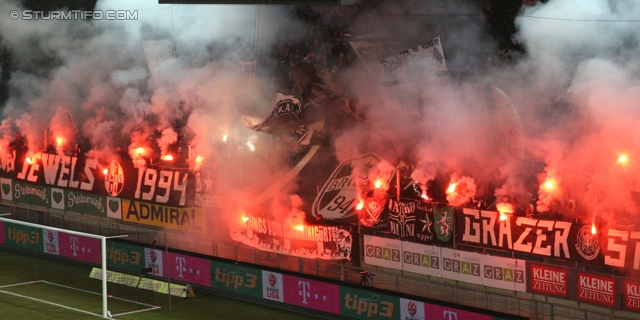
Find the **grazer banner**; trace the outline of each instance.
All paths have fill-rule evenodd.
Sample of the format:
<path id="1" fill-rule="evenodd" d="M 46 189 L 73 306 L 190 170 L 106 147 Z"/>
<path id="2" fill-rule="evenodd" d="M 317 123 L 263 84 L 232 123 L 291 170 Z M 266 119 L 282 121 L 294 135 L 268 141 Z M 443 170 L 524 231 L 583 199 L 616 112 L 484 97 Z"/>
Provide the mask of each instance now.
<path id="1" fill-rule="evenodd" d="M 441 255 L 441 251 L 439 247 L 427 245 L 408 242 L 402 242 L 402 248 L 403 270 L 426 275 L 437 276 L 442 276 L 441 265 L 442 260 Z"/>
<path id="2" fill-rule="evenodd" d="M 530 218 L 522 216 L 512 216 L 500 222 L 498 212 L 464 208 L 457 216 L 459 241 L 465 244 L 505 250 L 511 250 L 546 257 L 556 258 L 601 265 L 605 262 L 600 243 L 597 235 L 591 234 L 591 225 L 581 225 L 565 221 L 547 220 Z"/>
<path id="3" fill-rule="evenodd" d="M 531 293 L 550 295 L 565 298 L 571 297 L 569 284 L 571 280 L 571 275 L 568 269 L 560 267 L 544 265 L 528 262 L 528 273 L 527 278 L 529 279 L 527 283 L 527 291 Z"/>
<path id="4" fill-rule="evenodd" d="M 207 287 L 211 287 L 211 266 L 209 260 L 193 257 L 186 255 L 169 252 L 169 262 L 167 267 L 170 278 L 182 282 L 200 285 Z"/>
<path id="5" fill-rule="evenodd" d="M 286 303 L 302 307 L 326 312 L 336 314 L 340 314 L 340 286 L 333 284 L 326 283 L 288 275 L 284 274 L 283 277 L 284 301 Z"/>
<path id="6" fill-rule="evenodd" d="M 284 291 L 282 274 L 274 272 L 262 270 L 262 286 L 263 290 L 262 297 L 265 299 L 282 302 L 284 302 Z"/>
<path id="7" fill-rule="evenodd" d="M 262 297 L 262 271 L 257 269 L 235 264 L 231 264 L 217 261 L 211 261 L 211 272 L 213 279 L 211 286 L 215 289 L 234 292 L 256 297 Z"/>
<path id="8" fill-rule="evenodd" d="M 624 308 L 628 310 L 635 311 L 640 311 L 640 282 L 633 280 L 625 279 L 623 288 Z"/>
<path id="9" fill-rule="evenodd" d="M 371 291 L 358 289 L 344 286 L 340 286 L 341 306 L 341 315 L 353 319 L 398 319 L 400 316 L 400 299 L 396 297 Z"/>
<path id="10" fill-rule="evenodd" d="M 396 269 L 397 270 L 402 270 L 402 243 L 400 240 L 364 235 L 364 255 L 365 263 L 378 266 Z"/>
<path id="11" fill-rule="evenodd" d="M 619 307 L 619 304 L 617 288 L 617 282 L 616 278 L 581 272 L 577 272 L 577 299 L 581 301 L 588 302 L 615 308 Z"/>

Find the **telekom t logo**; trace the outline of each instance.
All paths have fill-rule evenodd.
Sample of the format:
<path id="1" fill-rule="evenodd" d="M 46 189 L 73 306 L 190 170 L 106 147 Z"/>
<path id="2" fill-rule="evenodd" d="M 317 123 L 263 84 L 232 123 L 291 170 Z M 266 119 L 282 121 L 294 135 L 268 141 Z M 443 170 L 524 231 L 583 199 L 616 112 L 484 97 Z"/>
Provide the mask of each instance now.
<path id="1" fill-rule="evenodd" d="M 178 270 L 179 274 L 179 278 L 184 278 L 183 273 L 184 272 L 186 271 L 186 259 L 181 257 L 176 257 L 176 262 L 177 264 L 176 269 Z"/>
<path id="2" fill-rule="evenodd" d="M 303 300 L 301 301 L 305 304 L 309 304 L 308 303 L 306 299 L 311 296 L 310 295 L 309 289 L 310 291 L 310 284 L 309 282 L 299 281 L 298 283 L 299 291 L 299 295 L 301 295 Z"/>
<path id="3" fill-rule="evenodd" d="M 446 310 L 445 310 L 443 315 L 443 319 L 448 320 L 458 320 L 457 313 L 452 311 Z"/>
<path id="4" fill-rule="evenodd" d="M 183 272 L 187 271 L 186 263 L 186 259 L 182 257 L 176 257 L 176 265 L 177 263 L 176 269 L 179 273 L 179 278 L 184 278 Z M 188 268 L 189 273 L 191 274 L 195 273 L 193 268 Z M 200 274 L 200 270 L 196 268 L 195 272 L 196 276 Z"/>
<path id="5" fill-rule="evenodd" d="M 307 298 L 311 297 L 310 287 L 310 283 L 308 282 L 302 281 L 298 281 L 298 283 L 299 295 L 302 296 L 302 303 L 307 304 L 308 304 Z M 317 301 L 319 299 L 319 295 L 316 293 L 313 298 Z M 324 295 L 321 297 L 323 301 L 326 301 L 326 295 Z"/>
<path id="6" fill-rule="evenodd" d="M 79 249 L 78 242 L 78 238 L 76 237 L 70 237 L 70 249 L 73 250 L 73 256 L 77 256 L 77 250 Z"/>

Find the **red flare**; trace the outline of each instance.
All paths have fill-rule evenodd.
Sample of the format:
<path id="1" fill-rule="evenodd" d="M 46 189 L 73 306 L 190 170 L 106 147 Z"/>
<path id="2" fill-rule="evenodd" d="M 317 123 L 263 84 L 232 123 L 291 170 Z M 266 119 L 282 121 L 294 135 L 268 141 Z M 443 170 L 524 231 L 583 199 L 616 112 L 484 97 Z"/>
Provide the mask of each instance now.
<path id="1" fill-rule="evenodd" d="M 163 160 L 168 161 L 172 161 L 174 160 L 172 155 L 167 155 L 165 156 L 164 156 Z"/>

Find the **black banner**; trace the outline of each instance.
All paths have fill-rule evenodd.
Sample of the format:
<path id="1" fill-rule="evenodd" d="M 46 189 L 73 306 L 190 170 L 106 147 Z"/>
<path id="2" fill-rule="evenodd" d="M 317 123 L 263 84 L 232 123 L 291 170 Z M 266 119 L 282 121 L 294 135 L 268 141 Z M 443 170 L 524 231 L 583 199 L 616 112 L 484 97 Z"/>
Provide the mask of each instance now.
<path id="1" fill-rule="evenodd" d="M 210 167 L 204 167 L 196 171 L 185 168 L 173 168 L 161 166 L 147 166 L 143 168 L 136 168 L 132 161 L 114 160 L 108 163 L 101 163 L 97 159 L 84 156 L 77 157 L 47 153 L 43 152 L 26 157 L 13 154 L 2 154 L 0 158 L 0 176 L 7 183 L 11 180 L 15 182 L 22 182 L 40 186 L 60 188 L 67 190 L 87 192 L 91 194 L 177 207 L 190 207 L 194 206 L 209 207 L 216 207 L 220 202 L 216 200 L 219 193 L 216 182 L 217 175 L 215 169 Z M 17 158 L 24 159 L 18 162 Z"/>
<path id="2" fill-rule="evenodd" d="M 357 228 L 350 225 L 321 225 L 293 224 L 287 221 L 283 222 L 255 216 L 247 216 L 242 224 L 234 228 L 231 235 L 232 239 L 247 245 L 261 250 L 288 254 L 311 259 L 342 260 L 354 262 L 358 262 L 358 239 Z"/>

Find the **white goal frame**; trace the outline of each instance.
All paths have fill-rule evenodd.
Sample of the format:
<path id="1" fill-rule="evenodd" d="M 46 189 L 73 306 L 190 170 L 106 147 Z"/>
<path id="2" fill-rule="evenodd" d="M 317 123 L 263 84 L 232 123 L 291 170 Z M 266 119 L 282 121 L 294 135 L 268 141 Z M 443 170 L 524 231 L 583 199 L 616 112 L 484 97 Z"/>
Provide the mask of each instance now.
<path id="1" fill-rule="evenodd" d="M 107 260 L 106 243 L 107 239 L 128 237 L 128 235 L 109 236 L 109 237 L 59 228 L 12 219 L 1 217 L 7 215 L 3 213 L 0 217 L 0 221 L 32 227 L 75 235 L 91 238 L 99 239 L 101 244 L 101 265 L 102 299 L 102 318 L 111 318 L 108 309 L 108 304 L 107 297 L 108 299 L 107 284 Z"/>

